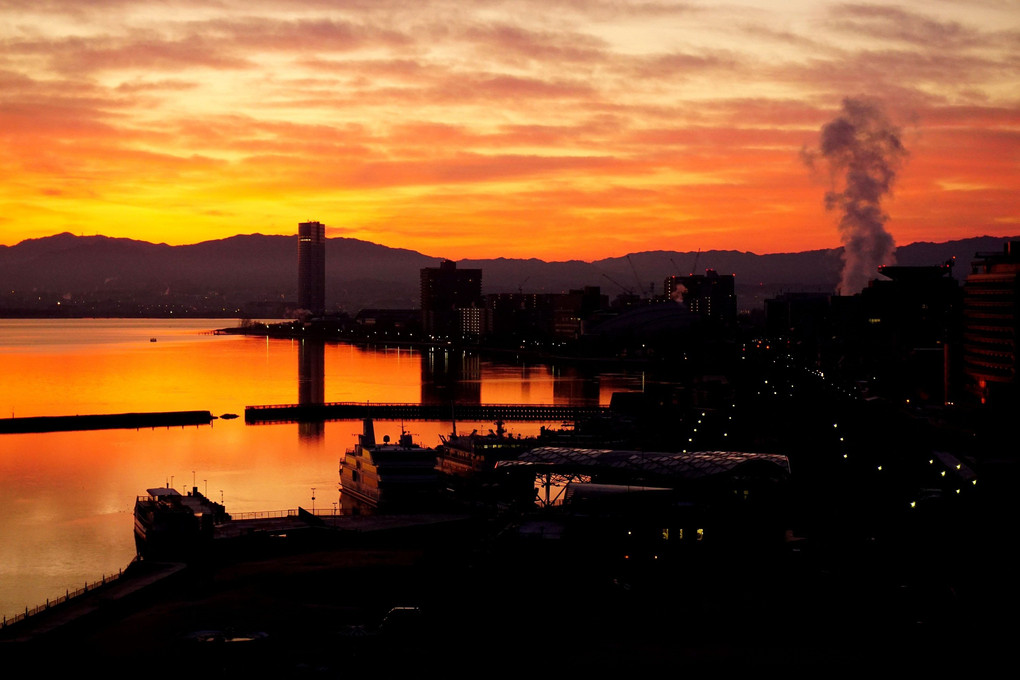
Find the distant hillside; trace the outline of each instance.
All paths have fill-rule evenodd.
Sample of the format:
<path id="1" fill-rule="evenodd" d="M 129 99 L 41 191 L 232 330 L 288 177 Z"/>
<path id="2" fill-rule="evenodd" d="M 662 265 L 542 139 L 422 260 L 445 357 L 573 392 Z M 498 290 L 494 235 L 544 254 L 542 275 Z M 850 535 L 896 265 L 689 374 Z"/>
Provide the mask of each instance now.
<path id="1" fill-rule="evenodd" d="M 262 303 L 281 306 L 296 299 L 296 240 L 293 236 L 242 235 L 180 247 L 104 236 L 81 237 L 65 233 L 0 247 L 0 311 L 84 297 L 95 300 L 170 301 L 228 309 Z M 536 259 L 510 259 L 462 260 L 457 266 L 483 269 L 483 292 L 559 292 L 586 286 L 599 286 L 611 296 L 624 292 L 661 293 L 664 279 L 673 274 L 700 273 L 709 268 L 736 276 L 740 308 L 759 308 L 764 299 L 783 291 L 833 291 L 841 275 L 840 248 L 793 253 L 763 255 L 734 251 L 677 252 L 653 251 L 594 261 L 547 262 Z M 352 313 L 366 307 L 411 308 L 418 306 L 419 269 L 437 265 L 442 258 L 347 238 L 327 239 L 327 301 Z M 912 265 L 936 264 L 955 257 L 958 263 L 954 275 L 964 279 L 975 252 L 1001 250 L 1005 237 L 981 237 L 943 243 L 916 243 L 897 249 L 897 262 Z"/>

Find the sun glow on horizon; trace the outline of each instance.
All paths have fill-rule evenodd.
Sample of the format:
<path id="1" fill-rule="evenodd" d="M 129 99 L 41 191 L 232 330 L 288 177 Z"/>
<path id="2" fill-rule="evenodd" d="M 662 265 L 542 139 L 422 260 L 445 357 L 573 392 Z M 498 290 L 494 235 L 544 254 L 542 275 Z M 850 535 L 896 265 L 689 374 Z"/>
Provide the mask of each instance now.
<path id="1" fill-rule="evenodd" d="M 177 0 L 155 7 L 125 3 L 116 11 L 57 0 L 48 4 L 14 3 L 0 32 L 0 135 L 6 151 L 0 158 L 0 245 L 61 232 L 127 237 L 179 245 L 250 233 L 293 234 L 298 221 L 315 218 L 330 226 L 330 233 L 454 258 L 521 257 L 592 260 L 638 250 L 738 249 L 767 254 L 839 246 L 835 219 L 823 207 L 828 183 L 800 162 L 801 149 L 813 147 L 845 97 L 864 95 L 880 103 L 902 131 L 910 155 L 884 208 L 897 243 L 994 233 L 1016 223 L 1020 119 L 1016 88 L 1020 18 L 1006 7 L 802 3 L 778 9 L 763 1 L 724 7 L 701 4 L 596 3 L 560 8 L 529 0 L 479 2 L 468 9 L 451 0 L 409 5 L 382 1 L 354 8 L 332 8 L 313 1 L 204 4 Z"/>

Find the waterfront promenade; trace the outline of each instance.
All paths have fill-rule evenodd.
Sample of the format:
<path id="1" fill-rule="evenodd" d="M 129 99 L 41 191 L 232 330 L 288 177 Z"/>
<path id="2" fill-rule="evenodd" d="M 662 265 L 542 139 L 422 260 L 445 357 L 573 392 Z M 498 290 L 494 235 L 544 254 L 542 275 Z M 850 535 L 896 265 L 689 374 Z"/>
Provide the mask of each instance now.
<path id="1" fill-rule="evenodd" d="M 213 544 L 206 559 L 190 565 L 184 562 L 135 559 L 121 572 L 64 597 L 60 597 L 32 609 L 30 615 L 16 616 L 0 625 L 0 650 L 11 650 L 10 643 L 54 643 L 80 633 L 99 621 L 109 621 L 112 615 L 120 616 L 132 611 L 142 602 L 152 602 L 145 594 L 162 593 L 189 573 L 241 559 L 265 560 L 314 549 L 335 550 L 359 546 L 383 536 L 394 536 L 404 540 L 415 534 L 435 532 L 439 527 L 450 527 L 465 523 L 466 516 L 455 514 L 430 514 L 367 516 L 346 516 L 324 511 L 315 514 L 298 507 L 294 510 L 236 514 L 234 519 L 216 526 Z"/>

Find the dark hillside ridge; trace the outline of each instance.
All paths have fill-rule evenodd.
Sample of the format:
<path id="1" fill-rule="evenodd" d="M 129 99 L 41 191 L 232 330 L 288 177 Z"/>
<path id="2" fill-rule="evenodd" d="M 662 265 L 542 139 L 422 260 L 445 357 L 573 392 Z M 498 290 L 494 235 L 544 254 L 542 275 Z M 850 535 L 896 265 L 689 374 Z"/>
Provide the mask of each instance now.
<path id="1" fill-rule="evenodd" d="M 185 299 L 229 308 L 257 303 L 283 304 L 296 298 L 296 237 L 254 234 L 179 246 L 100 236 L 77 236 L 65 233 L 0 247 L 0 312 L 57 300 L 98 299 L 144 301 L 148 304 Z M 457 266 L 483 269 L 483 293 L 527 292 L 550 293 L 596 285 L 612 297 L 622 293 L 660 294 L 665 277 L 675 274 L 703 273 L 707 268 L 736 276 L 739 305 L 745 309 L 759 307 L 764 299 L 785 291 L 833 292 L 840 278 L 841 248 L 765 255 L 730 250 L 688 251 L 648 251 L 591 262 L 504 258 L 461 260 Z M 419 305 L 420 268 L 437 265 L 443 258 L 348 238 L 332 238 L 327 240 L 327 301 L 352 314 L 363 308 L 413 308 Z M 975 252 L 1000 250 L 1008 237 L 985 236 L 943 243 L 915 243 L 897 249 L 898 264 L 929 265 L 956 258 L 955 277 L 964 279 Z"/>

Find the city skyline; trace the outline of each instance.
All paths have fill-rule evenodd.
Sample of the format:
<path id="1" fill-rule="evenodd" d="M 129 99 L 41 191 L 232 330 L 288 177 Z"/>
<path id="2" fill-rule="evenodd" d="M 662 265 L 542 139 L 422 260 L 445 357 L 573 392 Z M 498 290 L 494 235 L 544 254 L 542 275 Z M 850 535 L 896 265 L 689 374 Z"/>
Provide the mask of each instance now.
<path id="1" fill-rule="evenodd" d="M 89 6 L 62 2 L 5 4 L 0 63 L 0 134 L 8 150 L 0 167 L 0 245 L 67 231 L 185 245 L 245 233 L 293 234 L 293 224 L 311 215 L 328 225 L 327 237 L 348 237 L 460 259 L 502 256 L 590 260 L 648 250 L 740 249 L 764 254 L 840 247 L 839 216 L 825 210 L 831 169 L 806 161 L 849 98 L 876 106 L 896 128 L 906 153 L 880 206 L 895 244 L 1015 234 L 1020 107 L 1016 86 L 1019 19 L 1009 3 L 795 3 L 776 10 L 759 1 L 719 7 L 698 3 L 589 3 L 553 8 L 524 0 L 473 4 L 432 2 L 419 6 L 385 2 L 335 8 L 319 1 L 204 4 L 183 0 L 154 7 L 113 0 Z"/>

